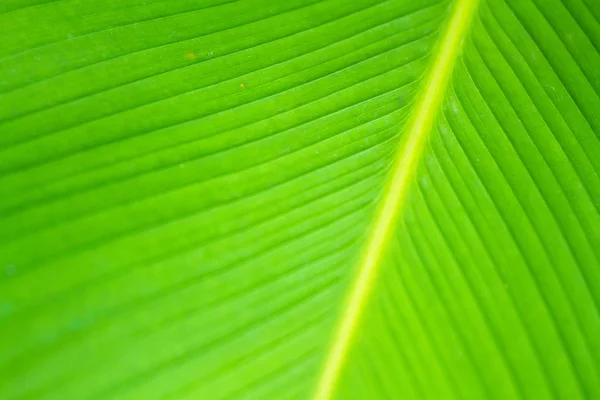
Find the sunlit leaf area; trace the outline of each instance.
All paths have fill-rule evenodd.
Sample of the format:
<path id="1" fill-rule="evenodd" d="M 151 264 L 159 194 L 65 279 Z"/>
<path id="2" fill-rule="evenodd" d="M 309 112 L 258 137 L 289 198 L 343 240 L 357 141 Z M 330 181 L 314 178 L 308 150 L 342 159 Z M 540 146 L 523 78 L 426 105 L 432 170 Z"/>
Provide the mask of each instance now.
<path id="1" fill-rule="evenodd" d="M 5 400 L 463 400 L 600 400 L 600 0 L 0 0 L 0 399 Z"/>

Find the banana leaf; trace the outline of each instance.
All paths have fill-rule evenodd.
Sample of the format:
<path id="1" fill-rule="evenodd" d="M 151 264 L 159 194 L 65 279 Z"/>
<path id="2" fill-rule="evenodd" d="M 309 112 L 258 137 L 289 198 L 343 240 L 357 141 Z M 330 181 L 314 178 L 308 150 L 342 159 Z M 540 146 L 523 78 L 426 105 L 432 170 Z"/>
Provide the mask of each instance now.
<path id="1" fill-rule="evenodd" d="M 247 399 L 368 400 L 401 399 L 600 399 L 600 2 L 593 0 L 1 0 L 0 5 L 0 398 L 4 400 L 47 399 Z"/>

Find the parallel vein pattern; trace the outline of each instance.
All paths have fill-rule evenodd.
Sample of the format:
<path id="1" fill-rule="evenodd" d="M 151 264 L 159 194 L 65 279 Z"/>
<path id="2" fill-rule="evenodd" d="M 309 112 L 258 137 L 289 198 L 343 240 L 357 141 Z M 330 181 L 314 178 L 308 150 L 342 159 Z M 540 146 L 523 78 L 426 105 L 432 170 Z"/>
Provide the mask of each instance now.
<path id="1" fill-rule="evenodd" d="M 600 3 L 595 0 L 479 0 L 395 0 L 5 0 L 0 2 L 0 379 L 2 400 L 49 399 L 374 399 L 600 399 Z"/>
<path id="2" fill-rule="evenodd" d="M 412 180 L 444 94 L 456 59 L 461 50 L 461 46 L 477 4 L 476 0 L 461 0 L 456 3 L 447 27 L 437 47 L 437 55 L 429 72 L 418 100 L 415 104 L 412 117 L 406 127 L 405 139 L 397 154 L 393 164 L 371 228 L 363 254 L 360 259 L 355 277 L 351 285 L 334 338 L 314 395 L 314 400 L 328 400 L 334 396 L 339 375 L 345 361 L 347 352 L 361 318 L 363 310 L 368 301 L 384 253 L 390 242 L 390 237 L 395 228 L 396 220 L 403 207 L 408 187 Z"/>
<path id="3" fill-rule="evenodd" d="M 351 266 L 370 220 L 388 168 L 449 9 L 447 1 L 246 0 L 240 1 L 153 0 L 37 1 L 13 0 L 0 6 L 0 246 L 0 398 L 7 399 L 205 398 L 210 399 L 307 398 L 312 388 Z"/>
<path id="4" fill-rule="evenodd" d="M 394 244 L 389 251 L 367 312 L 340 384 L 340 398 L 381 398 L 592 399 L 600 396 L 600 252 L 600 216 L 598 207 L 600 138 L 598 127 L 599 85 L 598 20 L 592 21 L 582 1 L 512 1 L 490 0 L 482 3 L 452 79 L 452 83 L 415 181 Z"/>

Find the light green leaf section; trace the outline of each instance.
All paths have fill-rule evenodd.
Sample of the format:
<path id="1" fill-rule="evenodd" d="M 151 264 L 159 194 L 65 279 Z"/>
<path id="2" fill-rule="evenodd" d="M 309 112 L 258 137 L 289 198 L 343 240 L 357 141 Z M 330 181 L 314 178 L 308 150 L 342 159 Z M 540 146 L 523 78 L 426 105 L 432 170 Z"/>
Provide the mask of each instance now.
<path id="1" fill-rule="evenodd" d="M 169 398 L 308 398 L 319 372 L 350 274 L 365 236 L 404 122 L 410 113 L 450 6 L 449 2 L 359 1 L 250 1 L 202 4 L 197 1 L 60 1 L 3 13 L 4 57 L 0 60 L 2 124 L 0 128 L 0 243 L 0 371 L 1 399 Z"/>
<path id="2" fill-rule="evenodd" d="M 600 143 L 598 139 L 600 66 L 598 24 L 584 25 L 591 17 L 581 2 L 483 1 L 466 42 L 419 171 L 394 242 L 390 247 L 355 346 L 340 388 L 341 398 L 358 398 L 591 399 L 600 397 L 600 321 L 598 311 L 600 300 L 600 179 Z"/>
<path id="3" fill-rule="evenodd" d="M 375 231 L 378 211 L 389 196 L 390 179 L 413 134 L 410 127 L 436 65 L 455 10 L 466 1 L 422 0 L 5 0 L 0 3 L 0 399 L 313 399 L 331 358 L 366 251 Z M 480 0 L 455 53 L 447 84 L 436 87 L 441 103 L 430 110 L 434 121 L 421 152 L 413 153 L 415 171 L 403 181 L 407 194 L 396 210 L 371 283 L 326 397 L 333 399 L 600 399 L 600 4 L 594 0 Z"/>

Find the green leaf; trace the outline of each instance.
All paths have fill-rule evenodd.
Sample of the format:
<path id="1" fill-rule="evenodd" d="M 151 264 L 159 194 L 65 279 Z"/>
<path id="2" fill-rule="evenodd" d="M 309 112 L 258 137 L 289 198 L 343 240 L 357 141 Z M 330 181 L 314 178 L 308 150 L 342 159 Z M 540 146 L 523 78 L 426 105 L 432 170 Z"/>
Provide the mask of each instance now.
<path id="1" fill-rule="evenodd" d="M 5 0 L 0 5 L 0 398 L 5 399 L 487 399 L 600 399 L 600 2 L 592 0 Z"/>

